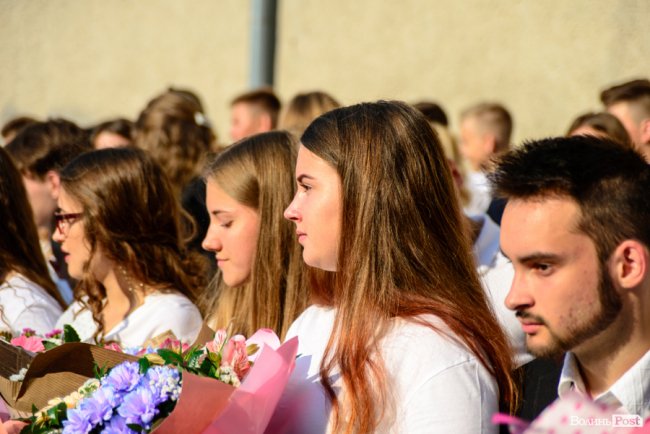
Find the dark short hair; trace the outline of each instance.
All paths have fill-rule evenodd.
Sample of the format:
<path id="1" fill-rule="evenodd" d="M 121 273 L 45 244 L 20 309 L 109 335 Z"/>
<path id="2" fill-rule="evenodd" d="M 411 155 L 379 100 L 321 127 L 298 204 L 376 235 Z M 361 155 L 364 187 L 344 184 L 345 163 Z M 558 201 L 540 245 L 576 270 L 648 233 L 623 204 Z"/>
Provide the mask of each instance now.
<path id="1" fill-rule="evenodd" d="M 93 145 L 99 133 L 106 132 L 116 134 L 126 139 L 130 142 L 133 140 L 134 134 L 134 122 L 130 120 L 122 118 L 116 118 L 98 124 L 90 130 L 90 141 Z"/>
<path id="2" fill-rule="evenodd" d="M 68 120 L 58 118 L 36 123 L 25 128 L 5 148 L 22 174 L 42 179 L 50 170 L 59 171 L 71 160 L 82 153 L 92 149 L 87 132 L 76 124 Z"/>
<path id="3" fill-rule="evenodd" d="M 574 120 L 567 131 L 567 135 L 571 135 L 575 131 L 582 127 L 588 127 L 600 132 L 623 145 L 628 146 L 633 146 L 630 136 L 623 125 L 618 118 L 611 114 L 606 112 L 602 112 L 594 113 L 590 112 L 579 116 Z"/>
<path id="4" fill-rule="evenodd" d="M 602 101 L 605 106 L 609 106 L 618 102 L 635 100 L 643 96 L 650 96 L 650 80 L 644 79 L 637 79 L 629 81 L 616 85 L 612 86 L 602 91 L 600 96 Z"/>
<path id="5" fill-rule="evenodd" d="M 413 103 L 413 107 L 420 111 L 427 119 L 428 121 L 440 124 L 444 126 L 448 126 L 448 118 L 443 108 L 438 104 L 434 102 L 430 101 L 421 101 L 414 104 Z"/>
<path id="6" fill-rule="evenodd" d="M 550 197 L 565 197 L 577 202 L 581 212 L 578 228 L 594 241 L 601 261 L 605 262 L 619 243 L 626 239 L 636 239 L 650 247 L 650 175 L 650 166 L 637 151 L 609 139 L 592 136 L 574 136 L 551 138 L 528 142 L 497 159 L 497 167 L 488 177 L 492 184 L 496 195 L 509 199 L 534 199 Z"/>

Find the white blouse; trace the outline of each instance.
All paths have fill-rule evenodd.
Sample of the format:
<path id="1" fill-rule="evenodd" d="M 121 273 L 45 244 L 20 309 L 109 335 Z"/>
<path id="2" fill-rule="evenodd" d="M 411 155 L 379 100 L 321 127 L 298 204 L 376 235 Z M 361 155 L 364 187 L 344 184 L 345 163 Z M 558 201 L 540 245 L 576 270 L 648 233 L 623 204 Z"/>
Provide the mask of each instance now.
<path id="1" fill-rule="evenodd" d="M 202 318 L 198 308 L 185 296 L 179 293 L 164 293 L 159 292 L 146 295 L 143 304 L 130 313 L 127 317 L 104 334 L 104 339 L 119 341 L 124 348 L 133 348 L 140 347 L 148 340 L 162 334 L 167 331 L 172 331 L 177 338 L 185 343 L 193 343 L 201 328 Z M 64 323 L 72 326 L 78 334 L 82 342 L 93 342 L 93 336 L 97 329 L 90 310 L 84 308 L 79 301 L 75 301 L 61 316 L 57 322 L 57 328 L 63 328 Z"/>
<path id="2" fill-rule="evenodd" d="M 20 334 L 24 328 L 31 328 L 39 335 L 43 335 L 53 330 L 57 319 L 61 314 L 62 310 L 57 301 L 40 286 L 18 273 L 15 273 L 0 285 L 0 329 L 9 330 L 15 335 Z"/>
<path id="3" fill-rule="evenodd" d="M 381 342 L 380 347 L 388 379 L 387 390 L 394 405 L 394 418 L 380 423 L 376 432 L 416 434 L 447 433 L 462 434 L 497 433 L 497 427 L 491 423 L 491 417 L 498 409 L 498 388 L 495 380 L 471 352 L 463 345 L 449 338 L 454 335 L 438 317 L 427 315 L 421 318 L 447 332 L 447 336 L 421 325 L 401 319 L 396 319 L 391 329 Z M 333 325 L 336 309 L 317 306 L 311 306 L 293 323 L 286 337 L 299 336 L 299 346 L 296 366 L 267 429 L 266 433 L 327 433 L 331 407 L 320 381 L 319 373 L 320 365 Z M 338 396 L 342 398 L 342 383 L 337 372 L 332 372 L 330 379 Z"/>

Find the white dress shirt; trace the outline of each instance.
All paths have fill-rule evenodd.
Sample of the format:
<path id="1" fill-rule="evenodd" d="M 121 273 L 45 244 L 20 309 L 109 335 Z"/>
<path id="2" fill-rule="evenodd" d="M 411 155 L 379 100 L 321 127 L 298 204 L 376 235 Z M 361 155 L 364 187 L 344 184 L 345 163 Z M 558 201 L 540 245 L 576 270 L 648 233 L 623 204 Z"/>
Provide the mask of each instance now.
<path id="1" fill-rule="evenodd" d="M 427 434 L 444 433 L 465 434 L 496 433 L 497 429 L 490 420 L 498 405 L 498 388 L 494 379 L 469 350 L 449 337 L 424 326 L 401 319 L 395 319 L 392 328 L 380 343 L 381 355 L 384 361 L 388 381 L 387 388 L 389 398 L 395 406 L 394 419 L 381 421 L 376 432 L 384 433 Z M 266 433 L 327 433 L 331 407 L 320 381 L 319 369 L 335 318 L 335 309 L 312 305 L 293 323 L 287 334 L 287 339 L 298 335 L 299 346 L 296 366 L 267 429 Z M 339 399 L 344 400 L 339 372 L 333 371 L 330 378 Z M 451 336 L 446 325 L 435 316 L 427 315 L 420 318 L 437 326 Z"/>
<path id="2" fill-rule="evenodd" d="M 616 413 L 623 414 L 639 415 L 643 419 L 650 418 L 650 351 L 648 351 L 606 391 L 595 397 L 592 397 L 595 402 L 605 404 L 616 408 Z M 558 387 L 558 396 L 562 399 L 569 391 L 574 390 L 581 394 L 588 396 L 575 355 L 570 352 L 566 353 Z"/>

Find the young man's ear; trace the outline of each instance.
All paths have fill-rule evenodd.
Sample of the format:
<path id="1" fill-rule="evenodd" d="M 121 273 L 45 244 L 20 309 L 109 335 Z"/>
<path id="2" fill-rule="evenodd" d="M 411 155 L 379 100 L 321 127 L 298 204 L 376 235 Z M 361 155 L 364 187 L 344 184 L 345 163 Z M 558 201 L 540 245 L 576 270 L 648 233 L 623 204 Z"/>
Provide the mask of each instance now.
<path id="1" fill-rule="evenodd" d="M 647 279 L 649 256 L 650 254 L 647 247 L 637 240 L 625 240 L 616 248 L 612 256 L 612 265 L 614 269 L 613 277 L 623 289 L 633 289 Z"/>
<path id="2" fill-rule="evenodd" d="M 45 180 L 49 188 L 50 193 L 53 199 L 56 200 L 58 199 L 60 188 L 60 178 L 59 173 L 53 170 L 51 170 L 46 173 Z"/>

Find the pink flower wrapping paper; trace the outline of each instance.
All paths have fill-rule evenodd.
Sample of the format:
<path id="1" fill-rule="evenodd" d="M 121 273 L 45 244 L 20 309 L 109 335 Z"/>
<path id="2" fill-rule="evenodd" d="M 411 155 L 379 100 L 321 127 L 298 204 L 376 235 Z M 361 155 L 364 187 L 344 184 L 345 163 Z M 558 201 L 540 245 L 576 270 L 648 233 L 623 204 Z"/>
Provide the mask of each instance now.
<path id="1" fill-rule="evenodd" d="M 640 416 L 617 414 L 613 408 L 597 403 L 578 393 L 574 392 L 563 398 L 555 401 L 550 405 L 532 422 L 528 422 L 509 415 L 499 413 L 494 415 L 492 421 L 496 424 L 508 424 L 511 434 L 650 434 L 650 418 L 643 421 Z M 632 424 L 643 426 L 629 426 Z M 617 424 L 625 426 L 614 426 Z"/>
<path id="2" fill-rule="evenodd" d="M 261 434 L 267 426 L 282 393 L 294 368 L 298 345 L 298 338 L 293 338 L 281 345 L 276 335 L 271 330 L 261 329 L 245 342 L 248 344 L 257 343 L 262 349 L 253 357 L 254 363 L 240 387 L 236 388 L 216 380 L 183 372 L 183 383 L 180 397 L 175 409 L 154 431 L 157 434 L 187 433 L 222 434 L 230 433 L 247 434 Z"/>

